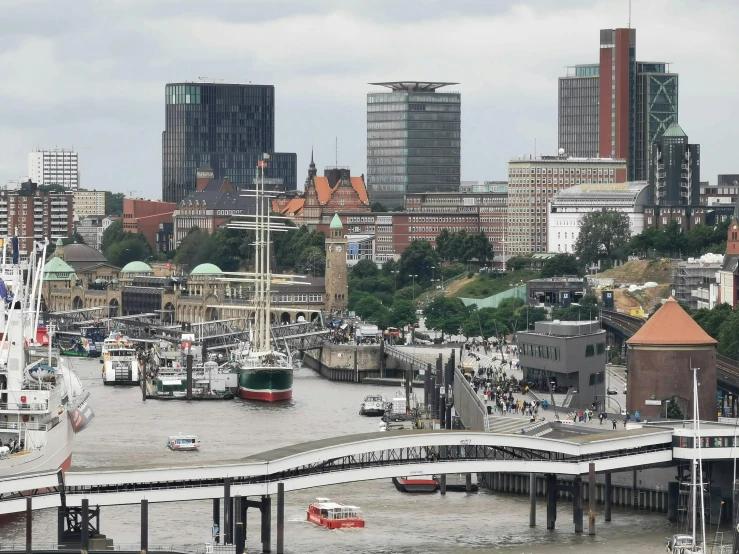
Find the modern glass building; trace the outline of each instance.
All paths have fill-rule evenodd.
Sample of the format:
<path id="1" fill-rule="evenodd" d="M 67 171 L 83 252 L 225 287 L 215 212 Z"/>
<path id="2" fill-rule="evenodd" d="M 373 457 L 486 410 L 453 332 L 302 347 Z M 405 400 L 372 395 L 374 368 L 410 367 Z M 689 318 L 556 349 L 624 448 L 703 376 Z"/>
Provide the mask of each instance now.
<path id="1" fill-rule="evenodd" d="M 458 190 L 460 184 L 461 96 L 459 92 L 436 92 L 439 88 L 458 83 L 426 82 L 403 82 L 369 83 L 389 88 L 392 92 L 372 92 L 367 95 L 367 187 L 371 202 L 379 202 L 390 208 L 403 206 L 406 192 L 450 192 Z"/>
<path id="2" fill-rule="evenodd" d="M 257 175 L 257 162 L 265 152 L 271 155 L 265 177 L 281 179 L 287 190 L 295 190 L 297 185 L 297 156 L 293 153 L 275 153 L 275 110 L 274 85 L 226 84 L 207 82 L 168 83 L 165 87 L 165 129 L 162 136 L 162 199 L 168 202 L 178 202 L 196 189 L 196 169 L 210 165 L 213 169 L 215 178 L 229 178 L 235 186 L 247 186 L 252 184 Z"/>
<path id="3" fill-rule="evenodd" d="M 678 122 L 678 74 L 669 72 L 668 64 L 661 62 L 636 62 L 636 83 L 634 113 L 634 134 L 632 138 L 634 167 L 632 172 L 636 180 L 647 180 L 649 176 L 652 150 L 654 144 L 670 125 Z"/>

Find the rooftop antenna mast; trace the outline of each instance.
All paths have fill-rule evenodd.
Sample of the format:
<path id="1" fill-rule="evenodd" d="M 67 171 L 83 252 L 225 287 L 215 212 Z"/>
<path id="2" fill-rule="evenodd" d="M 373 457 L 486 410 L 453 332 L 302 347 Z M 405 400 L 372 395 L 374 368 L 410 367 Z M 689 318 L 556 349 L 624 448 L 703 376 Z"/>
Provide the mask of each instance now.
<path id="1" fill-rule="evenodd" d="M 632 4 L 631 0 L 629 0 L 628 5 L 628 28 L 631 29 L 631 12 Z"/>

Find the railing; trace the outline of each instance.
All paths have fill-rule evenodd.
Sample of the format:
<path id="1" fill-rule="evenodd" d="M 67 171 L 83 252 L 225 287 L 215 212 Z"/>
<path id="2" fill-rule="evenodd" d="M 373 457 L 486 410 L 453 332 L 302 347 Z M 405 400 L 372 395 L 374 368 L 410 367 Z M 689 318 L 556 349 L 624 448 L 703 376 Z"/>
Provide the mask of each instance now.
<path id="1" fill-rule="evenodd" d="M 396 347 L 392 346 L 386 346 L 384 350 L 387 355 L 391 356 L 397 360 L 409 364 L 411 369 L 415 371 L 425 370 L 429 364 L 429 362 L 425 360 L 403 351 Z"/>
<path id="2" fill-rule="evenodd" d="M 489 431 L 489 420 L 486 407 L 479 396 L 475 393 L 470 384 L 459 369 L 455 367 L 454 372 L 454 384 L 453 388 L 454 408 L 457 413 L 471 430 L 478 431 Z"/>

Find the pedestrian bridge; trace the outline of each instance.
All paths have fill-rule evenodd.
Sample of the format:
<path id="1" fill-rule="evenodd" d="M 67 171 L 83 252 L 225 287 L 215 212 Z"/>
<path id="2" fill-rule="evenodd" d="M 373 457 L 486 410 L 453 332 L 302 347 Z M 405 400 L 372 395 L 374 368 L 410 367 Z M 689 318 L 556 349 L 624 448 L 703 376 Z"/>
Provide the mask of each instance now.
<path id="1" fill-rule="evenodd" d="M 103 470 L 73 469 L 62 475 L 56 472 L 0 480 L 0 514 L 26 510 L 26 497 L 33 496 L 33 509 L 81 505 L 83 498 L 98 506 L 136 504 L 145 499 L 149 502 L 167 502 L 223 498 L 225 486 L 230 487 L 230 495 L 255 496 L 276 494 L 279 482 L 288 491 L 345 483 L 411 475 L 491 472 L 578 475 L 586 474 L 592 461 L 597 472 L 622 471 L 673 463 L 673 430 L 669 428 L 645 427 L 637 429 L 573 436 L 563 439 L 471 431 L 426 430 L 371 433 L 331 438 L 280 448 L 242 459 L 208 466 L 189 464 L 125 467 L 115 467 Z"/>

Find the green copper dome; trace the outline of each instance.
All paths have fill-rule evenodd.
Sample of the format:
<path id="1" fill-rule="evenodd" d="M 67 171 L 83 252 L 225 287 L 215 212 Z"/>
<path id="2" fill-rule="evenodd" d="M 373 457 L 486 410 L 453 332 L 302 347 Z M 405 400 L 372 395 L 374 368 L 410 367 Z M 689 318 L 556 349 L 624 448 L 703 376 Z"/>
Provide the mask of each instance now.
<path id="1" fill-rule="evenodd" d="M 134 261 L 127 264 L 122 268 L 121 273 L 153 273 L 153 269 L 149 265 L 144 262 L 138 261 Z"/>
<path id="2" fill-rule="evenodd" d="M 223 274 L 222 270 L 214 264 L 208 263 L 203 263 L 194 268 L 190 275 L 218 275 Z"/>

